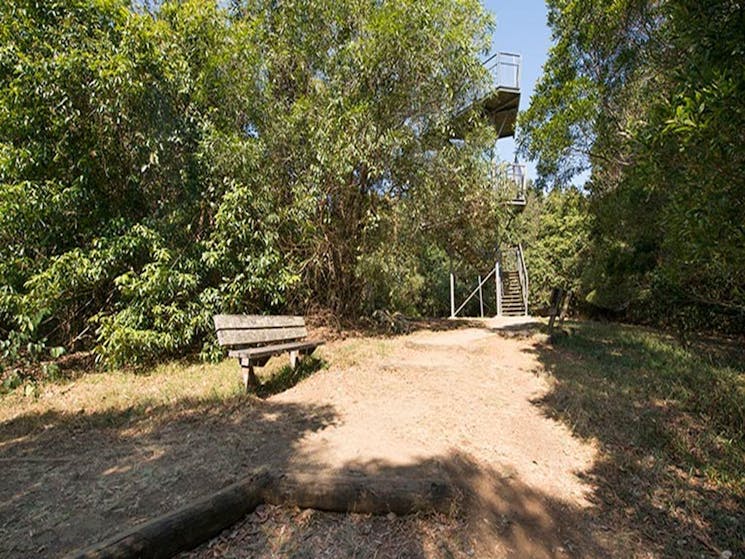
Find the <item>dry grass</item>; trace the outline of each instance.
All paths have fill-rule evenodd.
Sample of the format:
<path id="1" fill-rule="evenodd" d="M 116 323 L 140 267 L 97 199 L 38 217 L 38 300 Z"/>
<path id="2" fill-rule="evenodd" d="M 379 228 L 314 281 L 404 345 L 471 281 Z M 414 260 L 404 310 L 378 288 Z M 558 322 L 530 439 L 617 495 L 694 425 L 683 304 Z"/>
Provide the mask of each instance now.
<path id="1" fill-rule="evenodd" d="M 87 373 L 75 372 L 70 379 L 53 383 L 38 383 L 30 390 L 25 385 L 0 399 L 0 421 L 6 421 L 16 416 L 36 414 L 42 416 L 45 412 L 76 413 L 92 414 L 97 412 L 130 410 L 143 412 L 150 408 L 173 405 L 186 399 L 225 399 L 236 394 L 239 389 L 234 363 L 226 360 L 216 365 L 186 363 L 177 361 L 159 365 L 145 371 L 121 370 Z"/>
<path id="2" fill-rule="evenodd" d="M 212 364 L 181 360 L 175 360 L 144 369 L 119 369 L 111 371 L 70 370 L 64 377 L 45 382 L 28 382 L 0 397 L 0 424 L 19 416 L 43 416 L 48 412 L 90 415 L 126 411 L 131 415 L 147 415 L 157 408 L 168 413 L 177 414 L 184 403 L 189 407 L 193 401 L 215 402 L 225 401 L 245 395 L 241 382 L 241 374 L 235 359 L 226 359 L 219 363 Z M 288 366 L 286 356 L 275 357 L 263 368 L 257 369 L 257 376 L 266 386 L 262 395 L 266 396 L 286 389 L 326 365 L 324 355 L 334 352 L 334 359 L 344 363 L 354 362 L 355 357 L 375 353 L 378 345 L 377 340 L 355 339 L 349 346 L 334 344 L 333 349 L 321 348 L 294 373 Z"/>
<path id="3" fill-rule="evenodd" d="M 214 365 L 174 361 L 142 371 L 73 372 L 68 379 L 35 384 L 32 390 L 22 386 L 0 398 L 0 464 L 3 482 L 0 486 L 0 557 L 55 557 L 114 533 L 117 529 L 164 513 L 231 483 L 259 464 L 286 461 L 294 444 L 308 432 L 318 431 L 334 422 L 334 413 L 328 406 L 278 405 L 243 393 L 240 370 L 233 358 Z M 298 375 L 287 375 L 286 359 L 275 359 L 261 373 L 267 384 L 297 380 Z M 303 375 L 313 371 L 301 368 Z"/>
<path id="4" fill-rule="evenodd" d="M 339 558 L 358 559 L 366 558 L 387 559 L 467 559 L 474 556 L 474 549 L 468 538 L 464 519 L 458 515 L 432 514 L 418 514 L 405 517 L 390 515 L 386 517 L 357 514 L 342 514 L 263 505 L 243 520 L 208 543 L 192 551 L 181 555 L 179 559 L 204 559 L 229 557 L 235 559 L 269 559 L 281 557 L 291 559 Z"/>

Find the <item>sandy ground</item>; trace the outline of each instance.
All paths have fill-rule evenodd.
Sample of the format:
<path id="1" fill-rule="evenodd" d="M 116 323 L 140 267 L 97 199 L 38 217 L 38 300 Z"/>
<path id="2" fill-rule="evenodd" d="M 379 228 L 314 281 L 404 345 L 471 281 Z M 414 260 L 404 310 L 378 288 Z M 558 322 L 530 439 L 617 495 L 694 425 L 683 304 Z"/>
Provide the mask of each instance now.
<path id="1" fill-rule="evenodd" d="M 534 373 L 539 366 L 521 341 L 503 338 L 485 329 L 466 329 L 453 331 L 417 333 L 401 339 L 376 360 L 364 362 L 344 370 L 332 369 L 316 375 L 293 389 L 273 398 L 275 402 L 291 405 L 330 405 L 336 412 L 336 423 L 322 430 L 308 433 L 297 442 L 289 465 L 301 469 L 354 469 L 372 473 L 378 470 L 418 467 L 435 464 L 446 466 L 456 454 L 487 464 L 507 478 L 517 478 L 530 487 L 571 503 L 582 505 L 586 488 L 575 475 L 589 467 L 593 457 L 593 448 L 574 440 L 566 426 L 546 419 L 532 401 L 539 399 L 546 391 L 546 381 Z"/>
<path id="2" fill-rule="evenodd" d="M 594 447 L 576 440 L 565 426 L 545 417 L 533 403 L 542 397 L 549 387 L 530 348 L 535 340 L 518 332 L 529 320 L 484 320 L 484 327 L 441 332 L 420 332 L 381 347 L 376 359 L 365 359 L 348 368 L 325 371 L 272 400 L 290 405 L 306 403 L 331 405 L 337 413 L 335 423 L 319 431 L 309 432 L 296 442 L 289 465 L 292 469 L 353 472 L 369 475 L 447 476 L 466 493 L 460 511 L 448 519 L 441 516 L 378 519 L 362 515 L 343 515 L 265 507 L 233 529 L 184 557 L 198 558 L 219 557 L 555 557 L 607 556 L 601 539 L 591 534 L 602 530 L 589 519 L 588 486 L 579 476 L 593 464 Z M 504 329 L 518 334 L 505 337 L 494 331 Z"/>
<path id="3" fill-rule="evenodd" d="M 239 398 L 215 403 L 197 402 L 175 418 L 154 411 L 139 424 L 120 417 L 101 417 L 82 425 L 69 416 L 51 416 L 43 429 L 19 417 L 0 426 L 0 460 L 4 460 L 0 489 L 0 555 L 4 557 L 54 556 L 105 537 L 126 526 L 170 510 L 232 482 L 253 467 L 266 465 L 287 470 L 352 472 L 370 476 L 448 476 L 464 493 L 460 508 L 447 517 L 376 518 L 265 507 L 187 557 L 603 557 L 609 554 L 604 535 L 608 528 L 595 522 L 588 499 L 593 487 L 583 477 L 595 458 L 593 445 L 574 438 L 566 426 L 547 417 L 535 403 L 551 388 L 532 349 L 539 341 L 520 325 L 486 320 L 480 327 L 431 332 L 425 331 L 395 338 L 338 341 L 324 350 L 330 365 L 291 389 L 265 400 Z"/>

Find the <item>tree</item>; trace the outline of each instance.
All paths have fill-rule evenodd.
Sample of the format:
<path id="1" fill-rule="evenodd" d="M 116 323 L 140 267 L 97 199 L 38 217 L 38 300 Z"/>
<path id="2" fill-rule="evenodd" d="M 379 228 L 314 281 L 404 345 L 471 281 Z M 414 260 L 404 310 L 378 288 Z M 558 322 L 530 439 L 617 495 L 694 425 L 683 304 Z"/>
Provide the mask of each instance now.
<path id="1" fill-rule="evenodd" d="M 589 263 L 588 290 L 593 304 L 625 310 L 641 319 L 711 324 L 714 319 L 728 328 L 742 328 L 745 323 L 745 277 L 741 263 L 745 260 L 742 223 L 745 219 L 743 161 L 745 78 L 742 47 L 745 36 L 745 12 L 737 2 L 722 0 L 707 2 L 655 2 L 631 0 L 610 0 L 593 3 L 549 3 L 549 21 L 556 40 L 532 104 L 521 120 L 525 152 L 539 159 L 539 169 L 546 184 L 561 184 L 590 166 L 593 172 L 587 185 L 593 222 L 593 260 Z"/>
<path id="2" fill-rule="evenodd" d="M 493 132 L 473 113 L 466 121 L 467 142 L 452 142 L 452 117 L 488 79 L 478 57 L 489 45 L 491 20 L 476 0 L 377 1 L 371 0 L 328 0 L 299 4 L 253 0 L 222 5 L 210 0 L 165 1 L 133 5 L 124 0 L 11 0 L 0 5 L 0 274 L 0 326 L 6 364 L 34 345 L 43 358 L 45 347 L 92 348 L 109 364 L 134 363 L 203 345 L 204 356 L 216 355 L 210 342 L 210 316 L 217 312 L 276 312 L 321 306 L 348 317 L 369 309 L 379 263 L 409 251 L 401 243 L 410 243 L 416 254 L 452 250 L 458 243 L 445 223 L 466 222 L 463 200 L 475 211 L 492 215 L 492 195 L 486 184 L 484 152 L 494 141 Z"/>
<path id="3" fill-rule="evenodd" d="M 526 262 L 530 275 L 531 305 L 533 309 L 549 309 L 552 288 L 560 287 L 577 295 L 586 295 L 583 279 L 591 248 L 590 237 L 591 217 L 588 211 L 588 201 L 586 196 L 575 187 L 564 189 L 553 189 L 547 193 L 537 188 L 530 189 L 525 210 L 518 217 L 509 233 L 514 239 L 514 243 L 520 240 L 524 246 Z"/>

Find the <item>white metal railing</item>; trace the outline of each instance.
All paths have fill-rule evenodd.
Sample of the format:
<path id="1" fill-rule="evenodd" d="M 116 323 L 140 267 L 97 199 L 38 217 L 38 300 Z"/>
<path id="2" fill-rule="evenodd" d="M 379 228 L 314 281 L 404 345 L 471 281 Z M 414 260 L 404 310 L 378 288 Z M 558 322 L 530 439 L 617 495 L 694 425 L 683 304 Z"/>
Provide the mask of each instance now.
<path id="1" fill-rule="evenodd" d="M 520 85 L 521 63 L 521 54 L 505 52 L 497 52 L 485 60 L 484 64 L 492 76 L 494 81 L 494 86 L 515 89 L 519 89 Z"/>
<path id="2" fill-rule="evenodd" d="M 492 183 L 495 188 L 508 188 L 512 203 L 526 203 L 527 184 L 528 178 L 526 165 L 517 163 L 503 163 L 494 163 L 492 169 Z"/>
<path id="3" fill-rule="evenodd" d="M 524 312 L 527 317 L 528 314 L 528 291 L 529 287 L 527 270 L 524 259 L 524 253 L 521 244 L 518 244 L 516 250 L 518 265 L 519 275 L 522 291 L 524 308 Z"/>
<path id="4" fill-rule="evenodd" d="M 502 316 L 502 298 L 501 271 L 499 261 L 498 259 L 495 264 L 495 276 L 496 290 L 497 312 L 497 316 Z"/>
<path id="5" fill-rule="evenodd" d="M 455 305 L 455 278 L 453 273 L 450 274 L 451 298 L 451 318 L 455 318 L 458 314 L 476 294 L 479 294 L 481 316 L 484 317 L 483 298 L 483 286 L 497 271 L 496 265 L 483 279 L 479 275 L 476 287 L 456 310 Z"/>
<path id="6" fill-rule="evenodd" d="M 505 269 L 510 269 L 510 267 L 500 261 L 509 254 L 510 260 L 514 257 L 514 264 L 518 275 L 522 297 L 524 315 L 528 316 L 528 293 L 529 287 L 527 269 L 521 244 L 518 244 L 505 253 L 501 251 L 494 266 L 485 277 L 478 276 L 477 285 L 457 308 L 455 298 L 455 276 L 453 272 L 450 273 L 450 302 L 451 310 L 450 317 L 455 318 L 477 294 L 479 298 L 480 308 L 480 315 L 484 318 L 484 300 L 483 287 L 492 276 L 494 275 L 497 316 L 503 316 L 503 302 L 502 267 L 507 266 Z"/>

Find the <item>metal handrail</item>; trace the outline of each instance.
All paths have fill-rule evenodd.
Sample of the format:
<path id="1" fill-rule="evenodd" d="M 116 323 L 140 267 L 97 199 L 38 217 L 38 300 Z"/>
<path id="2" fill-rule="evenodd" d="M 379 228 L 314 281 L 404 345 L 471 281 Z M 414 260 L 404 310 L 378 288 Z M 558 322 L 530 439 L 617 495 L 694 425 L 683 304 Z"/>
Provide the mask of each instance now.
<path id="1" fill-rule="evenodd" d="M 451 318 L 455 318 L 457 315 L 476 294 L 481 290 L 483 286 L 490 277 L 495 273 L 495 269 L 492 269 L 483 280 L 480 279 L 477 286 L 465 300 L 460 306 L 457 310 L 451 311 Z M 451 279 L 451 290 L 453 289 Z"/>
<path id="2" fill-rule="evenodd" d="M 520 85 L 521 61 L 521 55 L 516 53 L 504 52 L 497 52 L 486 59 L 483 63 L 486 68 L 494 78 L 494 85 L 498 87 L 505 87 L 515 89 L 519 89 Z"/>
<path id="3" fill-rule="evenodd" d="M 516 245 L 513 249 L 515 257 L 516 264 L 518 276 L 520 284 L 521 292 L 523 296 L 523 305 L 524 303 L 524 282 L 523 269 L 520 260 L 520 253 L 519 249 Z"/>
<path id="4" fill-rule="evenodd" d="M 519 262 L 518 268 L 520 273 L 519 274 L 521 285 L 523 289 L 523 299 L 525 312 L 526 317 L 528 313 L 528 292 L 529 286 L 528 279 L 527 270 L 524 259 L 524 255 L 522 245 L 519 242 L 516 249 Z"/>

